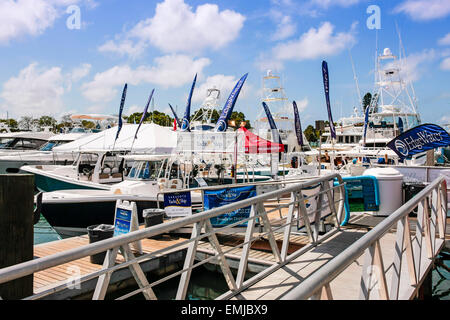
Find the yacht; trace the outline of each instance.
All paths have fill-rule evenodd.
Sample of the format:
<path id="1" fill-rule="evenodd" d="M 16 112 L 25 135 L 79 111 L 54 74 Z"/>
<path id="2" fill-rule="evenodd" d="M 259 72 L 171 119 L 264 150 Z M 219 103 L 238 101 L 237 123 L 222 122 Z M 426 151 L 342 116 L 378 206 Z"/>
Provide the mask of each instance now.
<path id="1" fill-rule="evenodd" d="M 73 163 L 77 153 L 69 152 L 53 152 L 53 148 L 77 140 L 89 134 L 84 132 L 76 133 L 70 133 L 53 135 L 48 138 L 46 142 L 42 144 L 38 150 L 28 150 L 11 154 L 11 152 L 7 153 L 7 155 L 0 153 L 0 174 L 13 173 L 21 173 L 20 167 L 27 165 L 47 165 L 51 164 L 58 165 L 63 165 Z"/>

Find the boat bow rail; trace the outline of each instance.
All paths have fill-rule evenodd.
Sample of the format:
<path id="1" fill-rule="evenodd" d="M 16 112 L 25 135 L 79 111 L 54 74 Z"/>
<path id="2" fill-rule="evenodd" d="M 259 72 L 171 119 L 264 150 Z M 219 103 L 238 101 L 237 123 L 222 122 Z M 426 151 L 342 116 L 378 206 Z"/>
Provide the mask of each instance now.
<path id="1" fill-rule="evenodd" d="M 104 299 L 113 272 L 128 267 L 140 288 L 119 298 L 124 299 L 142 292 L 147 299 L 157 299 L 152 288 L 160 283 L 181 275 L 177 292 L 176 299 L 185 299 L 192 271 L 196 267 L 215 261 L 219 264 L 230 289 L 222 298 L 226 299 L 236 295 L 264 276 L 281 268 L 301 253 L 301 248 L 293 252 L 289 252 L 289 243 L 299 226 L 305 226 L 311 245 L 315 245 L 327 237 L 329 232 L 320 238 L 320 222 L 329 217 L 333 218 L 335 230 L 340 230 L 340 225 L 344 211 L 345 186 L 340 175 L 338 173 L 291 184 L 277 190 L 261 194 L 251 198 L 140 230 L 48 256 L 0 269 L 0 283 L 4 283 L 54 267 L 102 252 L 107 251 L 102 269 L 82 276 L 74 280 L 81 283 L 98 278 L 92 299 Z M 139 264 L 175 250 L 187 250 L 183 269 L 172 273 L 150 284 Z M 130 245 L 134 242 L 182 228 L 188 226 L 192 227 L 191 238 L 168 247 L 138 256 L 132 252 Z M 268 240 L 274 261 L 266 261 L 267 268 L 244 282 L 249 263 L 253 260 L 250 254 L 252 243 L 263 238 Z M 213 229 L 210 219 L 239 209 L 251 207 L 249 217 L 226 226 Z M 244 240 L 231 246 L 223 246 L 219 243 L 218 234 L 228 234 L 237 233 L 242 228 L 233 228 L 246 223 Z M 36 293 L 27 299 L 39 299 L 67 289 L 68 285 L 73 285 L 74 279 L 70 279 L 70 284 L 63 282 Z M 201 251 L 198 245 L 207 243 L 212 249 L 208 258 L 195 262 L 197 251 Z M 230 256 L 237 261 L 237 277 L 233 276 L 229 262 Z M 306 204 L 314 199 L 318 202 L 316 207 L 307 209 Z M 287 194 L 291 195 L 287 201 L 277 202 L 272 200 L 281 198 Z M 269 214 L 280 212 L 280 219 L 269 219 Z M 115 261 L 120 250 L 124 258 L 121 262 Z M 236 248 L 241 250 L 241 256 L 232 255 Z M 266 201 L 272 201 L 275 205 L 265 208 Z M 280 250 L 275 235 L 282 239 Z M 287 208 L 287 215 L 281 217 L 281 210 Z M 332 186 L 335 179 L 341 182 L 337 185 Z M 257 232 L 258 225 L 261 232 Z M 314 190 L 314 194 L 308 193 Z"/>
<path id="2" fill-rule="evenodd" d="M 333 299 L 332 281 L 345 272 L 350 265 L 358 258 L 364 254 L 364 264 L 361 269 L 361 280 L 359 288 L 359 299 L 367 300 L 373 297 L 386 300 L 411 299 L 418 295 L 418 290 L 433 265 L 433 261 L 445 244 L 446 220 L 448 206 L 446 177 L 441 176 L 375 227 L 364 236 L 351 245 L 340 254 L 298 285 L 281 299 L 288 300 L 323 299 Z M 396 238 L 393 262 L 388 268 L 383 261 L 383 252 L 393 248 L 380 245 L 381 239 L 396 226 Z M 411 226 L 409 215 L 415 208 L 418 208 L 417 219 L 414 230 Z M 402 272 L 402 261 L 406 257 L 407 272 Z M 390 279 L 386 276 L 390 274 Z"/>

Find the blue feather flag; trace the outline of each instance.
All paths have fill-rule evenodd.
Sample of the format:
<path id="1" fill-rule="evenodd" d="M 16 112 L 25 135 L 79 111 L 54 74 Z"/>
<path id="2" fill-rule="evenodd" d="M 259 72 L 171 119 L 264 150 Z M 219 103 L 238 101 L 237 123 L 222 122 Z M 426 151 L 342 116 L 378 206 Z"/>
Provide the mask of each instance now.
<path id="1" fill-rule="evenodd" d="M 119 111 L 118 128 L 117 135 L 116 133 L 115 141 L 118 139 L 120 131 L 121 131 L 123 123 L 122 116 L 122 114 L 126 97 L 127 91 L 127 84 L 125 84 L 122 95 L 121 100 Z"/>
<path id="2" fill-rule="evenodd" d="M 336 140 L 336 133 L 332 116 L 329 93 L 329 77 L 328 66 L 326 61 L 322 61 L 322 70 L 324 86 L 325 95 L 327 107 L 331 137 Z"/>
<path id="3" fill-rule="evenodd" d="M 138 126 L 135 133 L 134 139 L 138 138 L 137 137 L 138 132 L 144 120 L 149 106 L 153 96 L 155 89 L 153 89 L 150 95 L 147 103 L 144 110 Z"/>
<path id="4" fill-rule="evenodd" d="M 296 102 L 294 101 L 293 100 L 294 118 L 295 124 L 295 128 L 297 139 L 299 146 L 303 146 L 304 143 L 300 119 Z"/>
<path id="5" fill-rule="evenodd" d="M 183 131 L 190 131 L 189 125 L 190 121 L 190 115 L 191 101 L 193 93 L 197 78 L 197 74 L 196 74 L 192 85 L 191 88 L 187 103 L 187 104 L 184 116 L 182 121 L 180 130 Z"/>
<path id="6" fill-rule="evenodd" d="M 219 118 L 216 124 L 214 131 L 217 132 L 225 132 L 228 126 L 228 121 L 231 115 L 237 99 L 241 90 L 242 87 L 248 75 L 248 73 L 247 73 L 238 81 L 227 100 Z"/>

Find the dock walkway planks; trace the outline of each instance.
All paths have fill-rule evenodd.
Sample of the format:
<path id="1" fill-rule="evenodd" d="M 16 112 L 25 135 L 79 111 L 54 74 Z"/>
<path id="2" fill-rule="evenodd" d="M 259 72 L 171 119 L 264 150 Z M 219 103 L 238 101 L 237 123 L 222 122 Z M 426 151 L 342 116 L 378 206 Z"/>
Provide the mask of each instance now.
<path id="1" fill-rule="evenodd" d="M 34 293 L 38 293 L 55 286 L 69 282 L 74 275 L 74 270 L 79 270 L 82 276 L 99 270 L 103 266 L 89 262 L 91 261 L 89 256 L 78 260 L 41 271 L 34 274 Z M 34 257 L 38 258 L 50 255 L 89 244 L 89 240 L 87 235 L 74 237 L 41 244 L 34 246 Z M 162 240 L 148 239 L 141 240 L 143 252 L 147 253 L 162 249 L 186 240 L 185 238 L 164 237 Z M 119 253 L 117 260 L 117 262 L 124 262 L 123 258 Z M 175 249 L 180 251 L 181 248 Z"/>

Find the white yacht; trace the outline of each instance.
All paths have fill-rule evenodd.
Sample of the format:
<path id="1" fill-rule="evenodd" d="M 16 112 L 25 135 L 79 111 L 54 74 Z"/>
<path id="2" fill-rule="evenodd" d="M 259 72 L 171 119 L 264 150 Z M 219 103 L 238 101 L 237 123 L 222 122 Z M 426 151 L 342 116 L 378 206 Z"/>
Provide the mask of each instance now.
<path id="1" fill-rule="evenodd" d="M 398 158 L 394 152 L 385 145 L 401 133 L 421 124 L 420 116 L 417 111 L 416 100 L 412 83 L 408 79 L 404 71 L 405 58 L 395 56 L 389 48 L 384 48 L 382 55 L 377 55 L 375 73 L 375 92 L 372 97 L 371 102 L 367 107 L 368 120 L 365 124 L 365 115 L 359 114 L 356 108 L 352 117 L 339 120 L 342 125 L 336 126 L 337 141 L 332 141 L 328 127 L 323 135 L 328 137 L 327 142 L 321 145 L 323 152 L 333 158 L 342 159 L 356 157 L 359 162 L 383 163 L 398 164 Z M 426 153 L 414 156 L 411 160 L 404 160 L 410 165 L 420 165 L 425 163 Z"/>
<path id="2" fill-rule="evenodd" d="M 27 165 L 45 165 L 54 164 L 60 165 L 73 163 L 76 157 L 76 153 L 72 152 L 52 152 L 53 148 L 76 140 L 85 136 L 89 133 L 67 133 L 65 134 L 59 134 L 50 136 L 45 143 L 41 145 L 38 150 L 28 150 L 11 154 L 11 152 L 7 153 L 7 155 L 0 153 L 0 174 L 11 173 L 20 173 L 20 167 Z"/>

